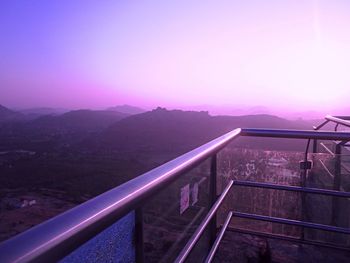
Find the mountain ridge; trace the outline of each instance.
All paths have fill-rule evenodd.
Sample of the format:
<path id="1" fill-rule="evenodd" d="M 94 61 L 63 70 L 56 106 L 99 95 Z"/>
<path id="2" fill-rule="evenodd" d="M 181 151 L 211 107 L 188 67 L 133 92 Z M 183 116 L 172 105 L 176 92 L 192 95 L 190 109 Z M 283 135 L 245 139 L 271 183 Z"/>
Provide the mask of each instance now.
<path id="1" fill-rule="evenodd" d="M 24 117 L 21 113 L 11 110 L 8 108 L 2 105 L 0 105 L 0 123 L 7 122 L 19 121 L 24 119 Z"/>
<path id="2" fill-rule="evenodd" d="M 96 146 L 104 147 L 121 151 L 128 150 L 129 145 L 133 145 L 137 151 L 149 152 L 171 152 L 174 150 L 179 153 L 182 153 L 199 146 L 236 128 L 256 128 L 297 129 L 310 129 L 311 125 L 303 121 L 290 121 L 276 116 L 264 114 L 258 115 L 234 116 L 212 116 L 207 112 L 186 111 L 176 110 L 168 110 L 164 108 L 157 108 L 157 109 L 137 115 L 133 115 L 123 119 L 113 124 L 104 130 L 98 137 L 95 143 Z"/>

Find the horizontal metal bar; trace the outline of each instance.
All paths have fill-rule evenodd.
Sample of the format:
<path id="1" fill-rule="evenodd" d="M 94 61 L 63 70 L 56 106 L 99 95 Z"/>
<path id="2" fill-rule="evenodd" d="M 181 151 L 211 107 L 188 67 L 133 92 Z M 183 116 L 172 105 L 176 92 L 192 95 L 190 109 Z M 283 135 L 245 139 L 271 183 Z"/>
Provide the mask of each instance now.
<path id="1" fill-rule="evenodd" d="M 321 160 L 319 160 L 319 161 L 324 169 L 330 177 L 334 179 L 334 175 L 333 174 L 328 168 L 325 163 Z"/>
<path id="2" fill-rule="evenodd" d="M 313 128 L 314 130 L 318 130 L 325 126 L 329 121 L 330 120 L 325 120 L 323 123 L 317 126 L 313 126 Z"/>
<path id="3" fill-rule="evenodd" d="M 233 214 L 232 211 L 230 211 L 219 233 L 219 234 L 216 239 L 206 259 L 205 258 L 205 263 L 209 263 L 213 260 L 220 243 L 229 224 L 231 220 Z"/>
<path id="4" fill-rule="evenodd" d="M 196 230 L 190 239 L 180 253 L 174 262 L 179 263 L 180 263 L 184 262 L 200 238 L 210 221 L 215 215 L 218 209 L 222 203 L 233 184 L 233 180 L 230 180 L 228 184 L 223 191 L 217 200 L 213 205 L 206 216 Z"/>
<path id="5" fill-rule="evenodd" d="M 346 171 L 349 173 L 350 173 L 350 167 L 347 165 L 343 163 L 341 163 L 341 167 Z"/>
<path id="6" fill-rule="evenodd" d="M 344 147 L 350 140 L 350 139 L 342 141 L 339 143 L 339 144 Z"/>
<path id="7" fill-rule="evenodd" d="M 335 157 L 335 153 L 332 152 L 325 144 L 321 142 L 320 145 L 331 155 L 333 156 L 331 157 Z"/>
<path id="8" fill-rule="evenodd" d="M 302 139 L 307 139 L 330 140 L 338 140 L 345 141 L 350 139 L 350 132 L 339 132 L 325 131 L 303 130 L 289 130 L 281 129 L 283 130 L 275 129 L 261 129 L 243 128 L 241 132 L 241 136 L 265 137 L 275 138 L 279 138 Z"/>
<path id="9" fill-rule="evenodd" d="M 322 166 L 329 176 L 333 179 L 334 179 L 334 176 L 331 172 L 327 167 L 325 163 L 321 160 L 319 160 Z M 343 187 L 344 186 L 340 186 L 341 193 L 342 192 L 346 192 Z"/>
<path id="10" fill-rule="evenodd" d="M 350 121 L 343 119 L 345 118 L 340 118 L 329 115 L 328 115 L 324 118 L 327 120 L 335 123 L 338 124 L 348 127 L 350 127 Z"/>
<path id="11" fill-rule="evenodd" d="M 350 234 L 350 229 L 348 228 L 344 228 L 327 225 L 320 224 L 316 223 L 307 222 L 296 220 L 266 216 L 261 215 L 253 214 L 238 212 L 233 212 L 233 216 L 242 218 L 251 219 L 276 223 L 298 226 L 315 229 L 333 232 L 345 234 Z"/>
<path id="12" fill-rule="evenodd" d="M 302 192 L 312 194 L 316 194 L 332 196 L 348 198 L 350 198 L 350 192 L 344 192 L 332 190 L 304 187 L 294 186 L 280 185 L 276 184 L 264 183 L 248 181 L 241 181 L 235 180 L 233 184 L 239 186 L 251 187 L 260 188 L 270 189 L 281 190 L 298 192 Z"/>
<path id="13" fill-rule="evenodd" d="M 268 238 L 282 240 L 295 243 L 299 243 L 309 245 L 319 246 L 324 247 L 341 250 L 346 251 L 350 251 L 350 247 L 343 246 L 339 245 L 335 245 L 330 243 L 316 241 L 304 239 L 297 238 L 289 236 L 275 234 L 262 232 L 255 231 L 238 228 L 228 227 L 227 231 L 230 232 L 230 231 L 238 233 L 259 236 L 266 238 Z"/>
<path id="14" fill-rule="evenodd" d="M 350 116 L 333 116 L 333 117 L 345 120 L 350 120 Z"/>
<path id="15" fill-rule="evenodd" d="M 5 242 L 0 245 L 0 262 L 27 262 L 32 260 L 51 261 L 55 261 L 60 259 L 111 225 L 124 215 L 138 207 L 144 202 L 146 198 L 153 196 L 180 176 L 208 158 L 209 157 L 220 150 L 240 134 L 241 130 L 236 129 L 200 147 L 148 172 L 78 206 L 21 234 Z"/>

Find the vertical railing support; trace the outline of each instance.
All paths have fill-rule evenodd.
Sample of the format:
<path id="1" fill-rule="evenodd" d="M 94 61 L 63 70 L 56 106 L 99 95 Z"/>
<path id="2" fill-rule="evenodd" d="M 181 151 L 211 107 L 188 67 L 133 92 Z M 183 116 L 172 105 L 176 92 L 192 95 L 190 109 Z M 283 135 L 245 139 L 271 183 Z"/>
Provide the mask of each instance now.
<path id="1" fill-rule="evenodd" d="M 210 197 L 210 201 L 209 203 L 210 207 L 216 202 L 217 198 L 217 156 L 216 154 L 211 157 L 210 177 L 210 187 L 209 191 Z M 211 247 L 214 243 L 216 239 L 217 229 L 217 215 L 215 215 L 212 219 L 209 226 L 210 236 L 210 245 Z"/>
<path id="2" fill-rule="evenodd" d="M 338 143 L 337 145 L 336 143 L 335 154 L 335 162 L 334 173 L 333 190 L 337 190 L 338 191 L 340 190 L 341 180 L 341 147 L 342 147 L 340 143 Z M 339 220 L 340 206 L 339 201 L 340 201 L 337 197 L 333 197 L 332 204 L 332 225 L 336 226 L 339 224 Z"/>
<path id="3" fill-rule="evenodd" d="M 311 165 L 309 161 L 308 160 L 309 146 L 310 148 L 311 139 L 308 139 L 304 156 L 304 161 L 302 162 L 301 181 L 301 187 L 306 187 L 307 176 L 308 174 L 308 170 L 311 169 Z M 302 221 L 307 221 L 307 210 L 306 193 L 304 192 L 302 193 L 301 194 L 301 217 Z M 305 229 L 303 226 L 301 229 L 301 240 L 305 240 Z"/>
<path id="4" fill-rule="evenodd" d="M 317 153 L 318 149 L 317 144 L 318 143 L 317 139 L 314 139 L 313 142 L 313 153 Z"/>
<path id="5" fill-rule="evenodd" d="M 301 221 L 306 221 L 306 215 L 307 211 L 306 204 L 306 193 L 302 192 L 301 195 Z M 306 187 L 307 170 L 305 168 L 302 172 L 301 181 L 301 187 Z M 305 228 L 303 227 L 301 227 L 301 240 L 305 240 Z"/>
<path id="6" fill-rule="evenodd" d="M 144 250 L 143 225 L 143 211 L 142 207 L 138 208 L 137 208 L 135 212 L 135 242 L 136 258 L 136 262 L 139 263 L 143 263 L 144 261 Z"/>

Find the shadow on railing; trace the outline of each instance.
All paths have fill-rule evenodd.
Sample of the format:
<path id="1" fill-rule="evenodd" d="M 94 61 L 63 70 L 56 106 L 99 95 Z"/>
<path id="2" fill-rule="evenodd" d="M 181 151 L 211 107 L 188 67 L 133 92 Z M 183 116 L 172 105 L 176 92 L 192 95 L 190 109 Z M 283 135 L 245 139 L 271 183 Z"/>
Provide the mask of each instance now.
<path id="1" fill-rule="evenodd" d="M 241 218 L 272 222 L 345 234 L 350 234 L 349 228 L 332 225 L 321 224 L 298 220 L 234 211 L 229 211 L 222 228 L 218 235 L 217 212 L 233 186 L 288 191 L 309 194 L 325 195 L 334 197 L 333 210 L 339 209 L 337 198 L 350 198 L 350 193 L 341 191 L 337 171 L 334 176 L 334 189 L 319 189 L 302 184 L 301 186 L 290 186 L 241 180 L 228 180 L 224 190 L 218 196 L 217 173 L 217 153 L 238 137 L 259 137 L 314 140 L 314 152 L 317 152 L 317 142 L 323 140 L 340 142 L 338 147 L 345 145 L 350 139 L 350 132 L 319 131 L 327 123 L 332 122 L 350 127 L 350 122 L 345 118 L 326 116 L 326 122 L 312 130 L 236 129 L 206 144 L 113 189 L 21 234 L 5 242 L 0 245 L 0 262 L 56 261 L 61 259 L 63 262 L 94 261 L 88 256 L 101 257 L 107 253 L 121 261 L 125 260 L 143 262 L 145 257 L 145 251 L 152 251 L 154 258 L 148 258 L 152 261 L 170 261 L 183 262 L 192 255 L 197 261 L 212 261 L 232 218 Z M 145 247 L 144 239 L 166 239 L 161 235 L 169 235 L 169 242 L 158 243 L 150 241 Z M 310 169 L 307 158 L 308 148 L 301 169 L 306 171 Z M 319 242 L 311 242 L 303 238 L 292 240 L 306 243 L 323 245 Z M 341 163 L 338 159 L 335 163 L 339 172 Z M 208 164 L 207 169 L 201 170 L 200 164 Z M 149 234 L 144 231 L 145 225 L 152 230 Z M 166 232 L 170 224 L 176 231 Z M 112 251 L 104 252 L 112 244 Z M 335 157 L 340 155 L 339 150 L 334 153 Z M 202 248 L 195 252 L 196 245 Z M 157 232 L 161 236 L 153 236 Z M 306 202 L 304 197 L 302 207 Z M 106 239 L 110 242 L 106 246 Z"/>

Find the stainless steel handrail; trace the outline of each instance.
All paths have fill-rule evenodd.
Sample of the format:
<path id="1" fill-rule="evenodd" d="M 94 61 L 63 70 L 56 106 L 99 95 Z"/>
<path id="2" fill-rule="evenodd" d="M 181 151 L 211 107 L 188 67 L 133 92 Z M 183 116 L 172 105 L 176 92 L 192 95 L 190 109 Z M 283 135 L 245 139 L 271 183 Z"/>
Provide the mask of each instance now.
<path id="1" fill-rule="evenodd" d="M 230 211 L 215 241 L 207 257 L 204 262 L 207 263 L 208 263 L 212 262 L 222 239 L 229 224 L 233 215 L 233 213 L 234 212 Z"/>
<path id="2" fill-rule="evenodd" d="M 303 227 L 315 229 L 327 231 L 338 233 L 346 234 L 350 234 L 350 229 L 346 228 L 338 227 L 330 225 L 326 225 L 315 223 L 302 221 L 283 218 L 274 217 L 255 214 L 251 214 L 247 213 L 233 211 L 233 216 L 243 218 L 257 220 L 268 222 L 278 223 L 296 226 L 301 226 Z"/>
<path id="3" fill-rule="evenodd" d="M 341 250 L 349 252 L 350 251 L 349 247 L 345 246 L 344 245 L 327 243 L 315 240 L 301 239 L 298 237 L 287 236 L 278 234 L 263 232 L 255 231 L 241 228 L 233 227 L 228 227 L 228 231 L 242 234 L 246 234 L 259 237 L 273 239 L 286 241 L 294 243 L 310 245 L 334 249 Z"/>
<path id="4" fill-rule="evenodd" d="M 350 116 L 336 116 L 326 115 L 325 117 L 325 121 L 319 125 L 317 126 L 313 126 L 314 131 L 315 130 L 319 130 L 320 129 L 330 122 L 332 122 L 338 125 L 344 125 L 348 127 L 350 127 Z"/>
<path id="5" fill-rule="evenodd" d="M 52 261 L 60 259 L 114 223 L 123 216 L 143 204 L 147 198 L 153 196 L 166 186 L 211 156 L 218 152 L 239 135 L 246 136 L 281 138 L 310 139 L 341 140 L 350 140 L 350 133 L 344 132 L 303 131 L 297 130 L 249 129 L 236 129 L 171 161 L 148 172 L 78 206 L 23 233 L 1 244 L 0 245 L 0 262 L 25 262 L 33 260 L 42 261 Z"/>
<path id="6" fill-rule="evenodd" d="M 233 184 L 233 180 L 230 180 L 228 184 L 223 191 L 218 199 L 211 208 L 206 216 L 203 220 L 187 243 L 178 256 L 175 260 L 174 262 L 179 263 L 183 263 L 186 259 L 200 238 L 203 233 L 205 229 L 208 225 L 210 221 L 215 215 L 218 209 L 222 203 Z"/>
<path id="7" fill-rule="evenodd" d="M 175 180 L 180 176 L 219 151 L 240 134 L 241 129 L 236 129 L 171 161 L 90 200 L 66 212 L 31 229 L 5 242 L 0 245 L 0 262 L 27 262 L 32 260 L 43 261 L 54 261 L 60 259 L 115 222 L 124 215 L 141 205 L 145 199 L 155 194 L 171 182 Z"/>
<path id="8" fill-rule="evenodd" d="M 325 131 L 303 130 L 297 130 L 275 129 L 260 129 L 244 128 L 241 132 L 241 136 L 263 137 L 278 138 L 303 139 L 331 140 L 338 140 L 343 141 L 350 140 L 350 132 L 339 132 Z"/>
<path id="9" fill-rule="evenodd" d="M 345 120 L 350 120 L 350 116 L 332 116 L 334 117 Z"/>
<path id="10" fill-rule="evenodd" d="M 329 121 L 333 122 L 337 124 L 343 125 L 347 127 L 350 127 L 350 121 L 337 117 L 332 116 L 330 115 L 326 115 L 325 119 Z"/>
<path id="11" fill-rule="evenodd" d="M 267 189 L 282 190 L 296 192 L 300 192 L 312 194 L 316 194 L 323 195 L 341 197 L 346 198 L 350 198 L 350 192 L 339 191 L 333 190 L 324 189 L 316 188 L 304 187 L 296 186 L 282 185 L 267 183 L 263 183 L 251 181 L 245 181 L 235 180 L 233 184 L 237 186 L 251 187 Z"/>

